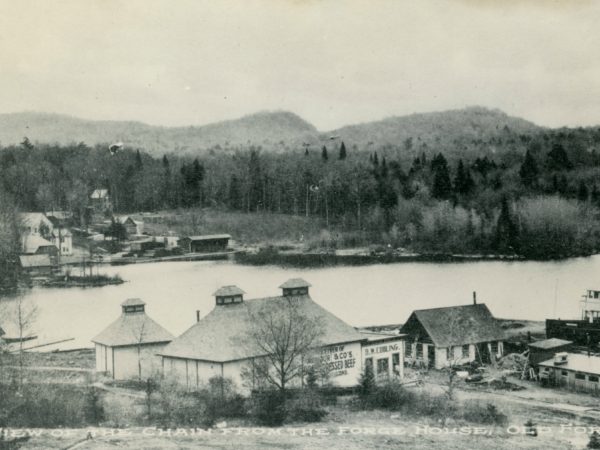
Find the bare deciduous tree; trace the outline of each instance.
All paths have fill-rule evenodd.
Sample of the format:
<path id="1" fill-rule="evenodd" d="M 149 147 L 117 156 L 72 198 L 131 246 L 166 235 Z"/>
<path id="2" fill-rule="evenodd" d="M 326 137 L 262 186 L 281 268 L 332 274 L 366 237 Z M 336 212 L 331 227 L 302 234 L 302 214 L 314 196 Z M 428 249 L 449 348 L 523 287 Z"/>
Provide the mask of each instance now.
<path id="1" fill-rule="evenodd" d="M 24 352 L 24 341 L 32 336 L 33 327 L 37 318 L 38 310 L 37 306 L 21 295 L 17 295 L 12 305 L 13 311 L 12 310 L 13 321 L 18 330 L 19 348 L 19 384 L 21 387 L 23 382 Z"/>
<path id="2" fill-rule="evenodd" d="M 245 338 L 245 345 L 255 354 L 261 355 L 254 360 L 254 367 L 255 377 L 265 380 L 270 385 L 284 392 L 291 381 L 302 377 L 305 372 L 305 363 L 314 359 L 314 352 L 318 350 L 320 338 L 323 334 L 323 327 L 321 321 L 317 318 L 309 317 L 302 312 L 294 298 L 286 298 L 268 304 L 251 313 L 251 326 Z"/>

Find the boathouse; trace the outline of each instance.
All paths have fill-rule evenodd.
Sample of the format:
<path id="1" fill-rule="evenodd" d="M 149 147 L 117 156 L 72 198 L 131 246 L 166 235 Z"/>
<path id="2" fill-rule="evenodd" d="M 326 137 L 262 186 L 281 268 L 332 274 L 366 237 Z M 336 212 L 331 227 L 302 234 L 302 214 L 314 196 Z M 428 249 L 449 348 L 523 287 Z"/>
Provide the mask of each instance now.
<path id="1" fill-rule="evenodd" d="M 552 358 L 539 364 L 539 378 L 541 383 L 551 385 L 564 386 L 578 390 L 587 391 L 596 393 L 600 392 L 600 357 L 584 354 L 562 352 L 557 354 Z"/>
<path id="2" fill-rule="evenodd" d="M 405 357 L 408 364 L 439 369 L 450 366 L 455 366 L 475 361 L 482 363 L 490 363 L 503 355 L 504 332 L 485 304 L 477 304 L 475 300 L 472 305 L 457 306 L 418 310 L 414 311 L 399 331 L 406 335 L 406 342 Z"/>
<path id="3" fill-rule="evenodd" d="M 230 234 L 219 234 L 215 235 L 210 235 L 190 236 L 184 237 L 179 240 L 179 246 L 187 253 L 199 253 L 212 252 L 225 251 L 231 238 Z"/>
<path id="4" fill-rule="evenodd" d="M 379 364 L 391 374 L 394 363 L 402 361 L 403 345 L 399 336 L 389 341 L 375 340 L 371 342 L 354 328 L 323 308 L 311 298 L 309 292 L 310 284 L 298 277 L 281 285 L 281 295 L 248 300 L 244 298 L 245 292 L 235 286 L 226 286 L 214 292 L 215 306 L 210 313 L 201 319 L 161 351 L 164 376 L 175 380 L 190 389 L 199 388 L 212 377 L 219 376 L 231 379 L 242 393 L 258 387 L 261 381 L 253 377 L 255 364 L 268 355 L 248 343 L 248 337 L 253 325 L 253 317 L 290 303 L 305 317 L 318 322 L 323 333 L 318 340 L 319 346 L 316 350 L 321 370 L 326 370 L 326 382 L 332 385 L 345 387 L 357 385 L 363 369 L 363 344 L 368 343 L 369 348 L 387 346 L 373 351 L 369 358 L 389 360 L 388 365 Z M 299 386 L 304 378 L 300 373 L 295 382 Z"/>
<path id="5" fill-rule="evenodd" d="M 96 371 L 109 373 L 113 379 L 144 379 L 161 372 L 161 360 L 156 354 L 174 339 L 171 334 L 147 315 L 145 311 L 145 303 L 141 299 L 133 298 L 125 301 L 121 304 L 122 312 L 120 317 L 92 340 L 95 344 L 96 362 Z"/>

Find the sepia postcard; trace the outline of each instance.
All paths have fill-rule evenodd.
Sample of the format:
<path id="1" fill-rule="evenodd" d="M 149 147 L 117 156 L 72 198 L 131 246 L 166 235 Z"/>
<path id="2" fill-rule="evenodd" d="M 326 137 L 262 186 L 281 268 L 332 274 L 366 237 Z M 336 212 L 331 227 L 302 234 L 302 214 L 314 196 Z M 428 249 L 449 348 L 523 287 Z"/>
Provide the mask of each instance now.
<path id="1" fill-rule="evenodd" d="M 600 449 L 600 89 L 600 3 L 526 0 L 495 1 L 289 0 L 0 0 L 0 449 L 206 449 L 210 448 L 345 449 Z"/>

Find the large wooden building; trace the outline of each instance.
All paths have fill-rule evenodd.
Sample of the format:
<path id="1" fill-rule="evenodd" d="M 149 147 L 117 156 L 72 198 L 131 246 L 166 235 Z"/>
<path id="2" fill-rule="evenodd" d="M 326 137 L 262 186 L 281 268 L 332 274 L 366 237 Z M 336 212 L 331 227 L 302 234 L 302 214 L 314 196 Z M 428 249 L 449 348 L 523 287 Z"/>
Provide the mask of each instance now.
<path id="1" fill-rule="evenodd" d="M 278 296 L 248 300 L 244 298 L 244 292 L 236 286 L 227 286 L 215 291 L 215 307 L 210 313 L 201 319 L 161 351 L 164 376 L 175 380 L 190 389 L 199 388 L 213 376 L 221 376 L 232 380 L 240 391 L 245 392 L 259 386 L 261 380 L 245 377 L 244 373 L 252 375 L 254 364 L 266 355 L 247 343 L 249 332 L 253 324 L 253 317 L 271 308 L 276 308 L 284 302 L 291 302 L 303 316 L 318 321 L 324 332 L 319 341 L 320 358 L 327 370 L 328 382 L 336 386 L 353 386 L 357 384 L 363 369 L 363 346 L 366 342 L 369 348 L 376 349 L 368 357 L 371 361 L 386 358 L 387 364 L 374 362 L 391 375 L 394 362 L 399 364 L 402 359 L 403 346 L 401 336 L 384 343 L 376 340 L 371 342 L 355 329 L 316 303 L 309 295 L 310 284 L 301 279 L 292 279 L 280 286 L 282 293 Z M 392 353 L 398 354 L 392 358 Z"/>
<path id="2" fill-rule="evenodd" d="M 145 311 L 145 302 L 136 298 L 125 300 L 121 305 L 123 311 L 120 317 L 92 340 L 95 344 L 96 362 L 96 370 L 110 374 L 113 379 L 143 379 L 160 373 L 161 369 L 160 358 L 157 354 L 174 338 L 171 334 L 147 315 Z"/>
<path id="3" fill-rule="evenodd" d="M 439 369 L 477 361 L 488 363 L 497 358 L 501 357 L 503 353 L 504 332 L 485 304 L 477 304 L 468 305 L 418 310 L 412 313 L 399 332 L 406 334 L 406 345 L 405 358 L 408 363 Z"/>

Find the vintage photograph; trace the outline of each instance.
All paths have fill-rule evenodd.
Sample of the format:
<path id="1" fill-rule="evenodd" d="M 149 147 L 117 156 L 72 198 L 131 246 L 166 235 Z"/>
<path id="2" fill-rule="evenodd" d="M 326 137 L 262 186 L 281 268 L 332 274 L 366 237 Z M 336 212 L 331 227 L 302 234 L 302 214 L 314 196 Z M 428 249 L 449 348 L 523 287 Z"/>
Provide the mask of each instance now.
<path id="1" fill-rule="evenodd" d="M 600 57 L 600 1 L 458 0 L 0 0 L 0 450 L 17 449 L 508 449 L 600 449 Z"/>

